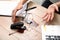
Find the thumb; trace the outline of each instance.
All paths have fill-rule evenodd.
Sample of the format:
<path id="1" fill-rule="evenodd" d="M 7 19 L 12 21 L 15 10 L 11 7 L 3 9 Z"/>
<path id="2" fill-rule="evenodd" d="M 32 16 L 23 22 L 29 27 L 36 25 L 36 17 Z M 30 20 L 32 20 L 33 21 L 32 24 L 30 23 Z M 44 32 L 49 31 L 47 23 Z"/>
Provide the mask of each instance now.
<path id="1" fill-rule="evenodd" d="M 59 11 L 58 6 L 56 4 L 55 9 L 57 11 Z"/>

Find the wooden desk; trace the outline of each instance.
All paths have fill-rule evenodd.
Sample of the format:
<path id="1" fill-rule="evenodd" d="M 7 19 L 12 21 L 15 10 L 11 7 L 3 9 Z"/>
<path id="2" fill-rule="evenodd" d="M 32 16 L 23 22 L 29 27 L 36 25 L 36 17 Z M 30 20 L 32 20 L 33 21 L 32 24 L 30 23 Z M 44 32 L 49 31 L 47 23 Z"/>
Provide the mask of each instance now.
<path id="1" fill-rule="evenodd" d="M 24 33 L 20 33 L 16 32 L 16 33 L 10 36 L 8 35 L 11 33 L 15 32 L 15 30 L 11 30 L 10 27 L 10 26 L 12 22 L 11 21 L 11 17 L 0 17 L 0 40 L 41 40 L 41 37 L 40 28 L 36 27 L 37 28 L 33 27 L 29 27 L 29 25 L 28 24 L 24 24 L 27 25 L 27 29 L 29 30 L 25 30 Z M 37 29 L 38 29 L 38 30 L 37 31 Z"/>
<path id="2" fill-rule="evenodd" d="M 0 40 L 41 40 L 41 31 L 40 26 L 38 27 L 31 26 L 30 28 L 29 24 L 27 24 L 25 23 L 26 27 L 27 26 L 28 31 L 26 30 L 25 29 L 24 33 L 20 33 L 16 32 L 16 33 L 10 36 L 9 35 L 10 33 L 15 32 L 15 30 L 11 30 L 10 28 L 11 22 L 12 24 L 11 17 L 0 17 Z M 43 15 L 46 10 L 45 8 L 36 4 L 32 2 L 29 4 L 29 7 L 37 6 L 37 8 L 32 10 L 28 11 L 28 13 L 32 13 L 41 17 Z M 60 24 L 59 17 L 60 15 L 56 14 L 59 16 L 55 18 L 58 19 L 54 21 L 50 24 Z M 41 22 L 41 18 L 40 19 L 36 16 L 34 16 L 34 20 L 38 23 L 40 24 L 45 22 Z M 39 19 L 39 20 L 38 21 L 38 19 Z"/>
<path id="3" fill-rule="evenodd" d="M 37 8 L 27 12 L 32 13 L 38 16 L 40 16 L 40 19 L 41 19 L 41 15 L 42 17 L 47 9 L 41 6 L 36 4 L 36 3 L 31 2 L 29 5 L 29 8 L 36 6 L 37 6 Z M 55 13 L 55 16 L 54 19 L 48 24 L 53 25 L 60 25 L 60 14 Z M 38 20 L 37 21 L 37 17 L 35 17 L 34 20 L 36 20 L 37 24 L 38 23 L 42 20 Z M 40 23 L 45 23 L 43 22 L 42 22 Z"/>
<path id="4" fill-rule="evenodd" d="M 11 30 L 10 27 L 11 23 L 12 25 L 11 17 L 0 17 L 0 40 L 41 40 L 41 35 L 40 28 L 36 27 L 29 27 L 29 25 L 25 23 L 26 27 L 27 26 L 28 31 L 26 30 L 25 29 L 24 33 L 18 33 L 18 32 L 10 36 L 9 35 L 10 33 L 15 32 L 15 30 Z"/>

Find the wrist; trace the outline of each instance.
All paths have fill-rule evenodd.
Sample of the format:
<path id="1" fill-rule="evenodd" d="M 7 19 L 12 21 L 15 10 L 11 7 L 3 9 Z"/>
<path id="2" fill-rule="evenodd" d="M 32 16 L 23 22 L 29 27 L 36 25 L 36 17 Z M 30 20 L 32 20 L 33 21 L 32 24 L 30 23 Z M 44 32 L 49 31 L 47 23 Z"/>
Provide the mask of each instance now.
<path id="1" fill-rule="evenodd" d="M 57 7 L 59 6 L 55 3 L 51 5 L 55 7 L 57 6 Z"/>
<path id="2" fill-rule="evenodd" d="M 53 5 L 52 3 L 49 7 L 49 9 L 53 9 L 54 11 L 57 10 L 55 11 L 59 11 L 58 8 L 58 7 L 55 3 Z"/>
<path id="3" fill-rule="evenodd" d="M 53 8 L 59 7 L 57 5 L 57 4 L 55 4 L 55 3 L 50 6 Z"/>
<path id="4" fill-rule="evenodd" d="M 23 5 L 21 4 L 19 5 L 14 9 L 18 10 L 22 9 Z"/>
<path id="5" fill-rule="evenodd" d="M 56 4 L 59 8 L 60 6 L 60 2 L 56 2 L 58 3 L 53 3 Z"/>

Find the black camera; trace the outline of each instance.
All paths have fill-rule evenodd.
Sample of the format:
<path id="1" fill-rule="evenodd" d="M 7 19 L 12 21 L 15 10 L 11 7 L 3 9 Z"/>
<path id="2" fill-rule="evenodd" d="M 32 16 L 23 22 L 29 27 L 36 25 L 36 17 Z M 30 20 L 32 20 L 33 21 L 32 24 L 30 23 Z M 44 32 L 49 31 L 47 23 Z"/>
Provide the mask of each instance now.
<path id="1" fill-rule="evenodd" d="M 23 22 L 17 22 L 13 24 L 12 23 L 10 28 L 13 29 L 24 30 L 26 30 L 26 25 L 25 27 Z"/>

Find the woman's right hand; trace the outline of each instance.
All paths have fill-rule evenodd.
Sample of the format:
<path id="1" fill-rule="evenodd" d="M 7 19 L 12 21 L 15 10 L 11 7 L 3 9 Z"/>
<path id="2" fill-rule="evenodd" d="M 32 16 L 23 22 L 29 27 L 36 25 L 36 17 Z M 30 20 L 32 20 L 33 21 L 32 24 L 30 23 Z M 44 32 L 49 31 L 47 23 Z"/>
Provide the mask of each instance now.
<path id="1" fill-rule="evenodd" d="M 15 18 L 17 10 L 13 10 L 12 13 L 12 21 L 14 24 L 16 20 L 16 16 Z"/>
<path id="2" fill-rule="evenodd" d="M 15 23 L 16 21 L 16 12 L 21 9 L 22 9 L 23 5 L 20 5 L 16 7 L 12 12 L 12 22 Z"/>

